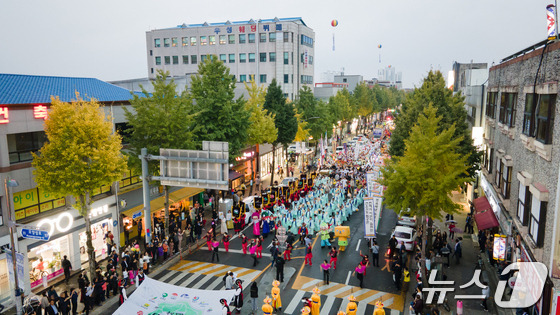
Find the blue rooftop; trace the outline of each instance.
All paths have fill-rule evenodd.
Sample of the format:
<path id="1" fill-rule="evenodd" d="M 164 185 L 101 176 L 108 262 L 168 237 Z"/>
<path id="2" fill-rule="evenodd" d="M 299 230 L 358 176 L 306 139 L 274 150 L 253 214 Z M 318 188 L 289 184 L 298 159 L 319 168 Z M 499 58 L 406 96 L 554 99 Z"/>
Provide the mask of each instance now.
<path id="1" fill-rule="evenodd" d="M 68 102 L 76 99 L 76 91 L 85 101 L 94 98 L 101 102 L 122 101 L 128 101 L 132 98 L 131 91 L 94 78 L 61 77 L 47 76 L 7 74 L 0 73 L 0 105 L 11 104 L 24 104 L 51 103 L 51 96 L 58 96 L 61 101 Z"/>
<path id="2" fill-rule="evenodd" d="M 213 23 L 191 24 L 183 24 L 176 27 L 168 28 L 164 28 L 167 29 L 188 28 L 203 27 L 225 26 L 232 25 L 253 24 L 257 22 L 251 19 L 246 21 L 237 21 L 229 22 L 231 21 Z M 291 18 L 284 18 L 264 19 L 260 20 L 259 23 L 290 22 L 301 22 L 305 26 L 307 26 L 301 17 L 295 17 Z"/>

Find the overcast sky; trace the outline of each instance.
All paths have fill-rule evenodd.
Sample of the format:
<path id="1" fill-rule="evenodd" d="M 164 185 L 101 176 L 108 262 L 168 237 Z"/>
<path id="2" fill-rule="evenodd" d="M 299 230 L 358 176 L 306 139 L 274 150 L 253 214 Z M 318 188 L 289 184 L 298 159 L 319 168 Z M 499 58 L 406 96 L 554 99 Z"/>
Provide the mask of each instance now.
<path id="1" fill-rule="evenodd" d="M 368 79 L 377 76 L 377 69 L 390 65 L 403 73 L 404 88 L 417 86 L 430 69 L 442 70 L 446 76 L 454 61 L 467 63 L 471 61 L 492 63 L 546 38 L 546 5 L 555 1 L 549 0 L 348 0 L 236 0 L 95 0 L 91 1 L 63 0 L 3 0 L 0 9 L 0 73 L 93 77 L 108 81 L 147 77 L 146 30 L 171 27 L 184 23 L 218 22 L 289 17 L 301 17 L 315 32 L 315 82 L 320 82 L 324 72 L 344 70 L 346 74 L 359 74 Z M 332 51 L 332 37 L 334 33 L 337 48 Z M 335 29 L 331 25 L 333 18 L 340 23 Z"/>

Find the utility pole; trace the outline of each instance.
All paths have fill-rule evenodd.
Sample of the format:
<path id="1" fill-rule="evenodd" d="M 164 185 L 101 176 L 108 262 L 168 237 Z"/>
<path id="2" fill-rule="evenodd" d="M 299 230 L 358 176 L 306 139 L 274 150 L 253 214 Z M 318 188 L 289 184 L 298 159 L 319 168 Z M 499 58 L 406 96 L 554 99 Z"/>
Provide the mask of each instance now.
<path id="1" fill-rule="evenodd" d="M 9 180 L 7 176 L 4 180 L 4 184 L 8 217 L 8 224 L 9 228 L 11 249 L 12 261 L 12 265 L 15 283 L 14 284 L 15 288 L 13 296 L 16 307 L 16 311 L 17 315 L 22 315 L 22 308 L 21 291 L 19 287 L 19 283 L 17 269 L 17 254 L 15 244 L 14 233 L 14 229 L 16 225 L 14 218 L 15 216 L 14 212 L 14 208 L 12 204 L 11 187 L 17 187 L 18 185 L 17 181 L 13 180 Z M 17 233 L 17 229 L 15 232 Z"/>

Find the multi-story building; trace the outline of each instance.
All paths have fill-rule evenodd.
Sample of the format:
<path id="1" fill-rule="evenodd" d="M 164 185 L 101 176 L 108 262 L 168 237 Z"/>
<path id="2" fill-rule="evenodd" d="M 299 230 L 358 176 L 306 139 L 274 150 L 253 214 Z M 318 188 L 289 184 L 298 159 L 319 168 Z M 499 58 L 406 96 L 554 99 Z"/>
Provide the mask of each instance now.
<path id="1" fill-rule="evenodd" d="M 493 232 L 507 236 L 506 261 L 537 261 L 547 265 L 549 272 L 542 297 L 528 314 L 550 314 L 552 297 L 560 285 L 560 244 L 559 208 L 560 126 L 555 118 L 559 113 L 558 95 L 560 78 L 560 68 L 557 62 L 560 57 L 560 42 L 548 43 L 544 41 L 503 59 L 500 63 L 490 68 L 489 74 L 487 103 L 485 113 L 486 123 L 484 135 L 484 164 L 480 181 L 480 192 L 483 196 L 482 203 L 475 200 L 476 213 L 475 218 L 479 224 L 477 217 L 487 221 L 489 227 L 495 226 Z M 487 216 L 486 220 L 478 215 Z"/>
<path id="2" fill-rule="evenodd" d="M 301 18 L 276 18 L 272 19 L 214 23 L 192 24 L 184 24 L 169 28 L 146 31 L 148 70 L 148 75 L 151 80 L 157 75 L 157 70 L 168 71 L 172 77 L 190 76 L 198 71 L 198 64 L 213 54 L 230 68 L 230 73 L 241 83 L 254 79 L 258 84 L 267 85 L 275 78 L 282 87 L 285 96 L 293 100 L 303 86 L 313 87 L 314 75 L 314 53 L 315 39 L 314 31 L 306 25 Z M 244 89 L 243 84 L 238 84 L 238 89 Z"/>
<path id="3" fill-rule="evenodd" d="M 486 93 L 485 92 L 488 75 L 487 63 L 462 63 L 454 62 L 452 69 L 453 81 L 453 91 L 456 93 L 460 92 L 465 98 L 465 108 L 467 111 L 467 120 L 470 128 L 483 128 L 485 122 L 484 118 L 485 100 Z M 473 129 L 473 134 L 479 134 L 478 129 Z M 476 141 L 475 139 L 475 145 L 479 145 Z M 481 131 L 479 135 L 483 135 Z"/>
<path id="4" fill-rule="evenodd" d="M 334 83 L 343 84 L 348 84 L 347 88 L 351 94 L 353 92 L 357 85 L 361 83 L 363 80 L 363 76 L 361 75 L 345 75 L 343 72 L 342 74 L 334 76 Z"/>
<path id="5" fill-rule="evenodd" d="M 397 72 L 394 67 L 390 65 L 385 68 L 381 69 L 378 70 L 378 84 L 383 86 L 390 87 L 394 87 L 398 89 L 402 89 L 402 72 Z"/>

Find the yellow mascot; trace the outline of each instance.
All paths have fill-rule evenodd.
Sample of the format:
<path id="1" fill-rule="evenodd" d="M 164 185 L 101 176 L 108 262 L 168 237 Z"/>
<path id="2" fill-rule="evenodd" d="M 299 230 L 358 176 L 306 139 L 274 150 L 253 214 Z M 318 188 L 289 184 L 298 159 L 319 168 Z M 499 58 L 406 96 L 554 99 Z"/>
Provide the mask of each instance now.
<path id="1" fill-rule="evenodd" d="M 272 315 L 273 311 L 273 308 L 270 304 L 272 301 L 270 297 L 269 296 L 265 296 L 267 297 L 262 301 L 265 303 L 262 307 L 263 314 L 266 315 Z"/>
<path id="2" fill-rule="evenodd" d="M 318 315 L 320 314 L 321 300 L 319 295 L 320 291 L 318 288 L 319 287 L 314 287 L 313 291 L 313 295 L 311 297 L 312 304 L 311 311 L 311 315 Z"/>
<path id="3" fill-rule="evenodd" d="M 380 301 L 379 300 L 376 304 L 376 307 L 374 311 L 373 315 L 385 315 L 384 306 L 382 302 Z"/>
<path id="4" fill-rule="evenodd" d="M 278 280 L 274 280 L 272 284 L 273 286 L 272 290 L 271 288 L 272 302 L 272 307 L 273 307 L 275 311 L 281 311 L 282 306 L 279 287 L 280 283 Z"/>
<path id="5" fill-rule="evenodd" d="M 346 308 L 346 314 L 349 315 L 356 315 L 357 309 L 357 307 L 356 298 L 352 295 L 348 297 L 349 301 Z"/>
<path id="6" fill-rule="evenodd" d="M 307 306 L 305 306 L 305 307 L 301 309 L 301 315 L 309 315 L 311 313 L 311 309 Z"/>

